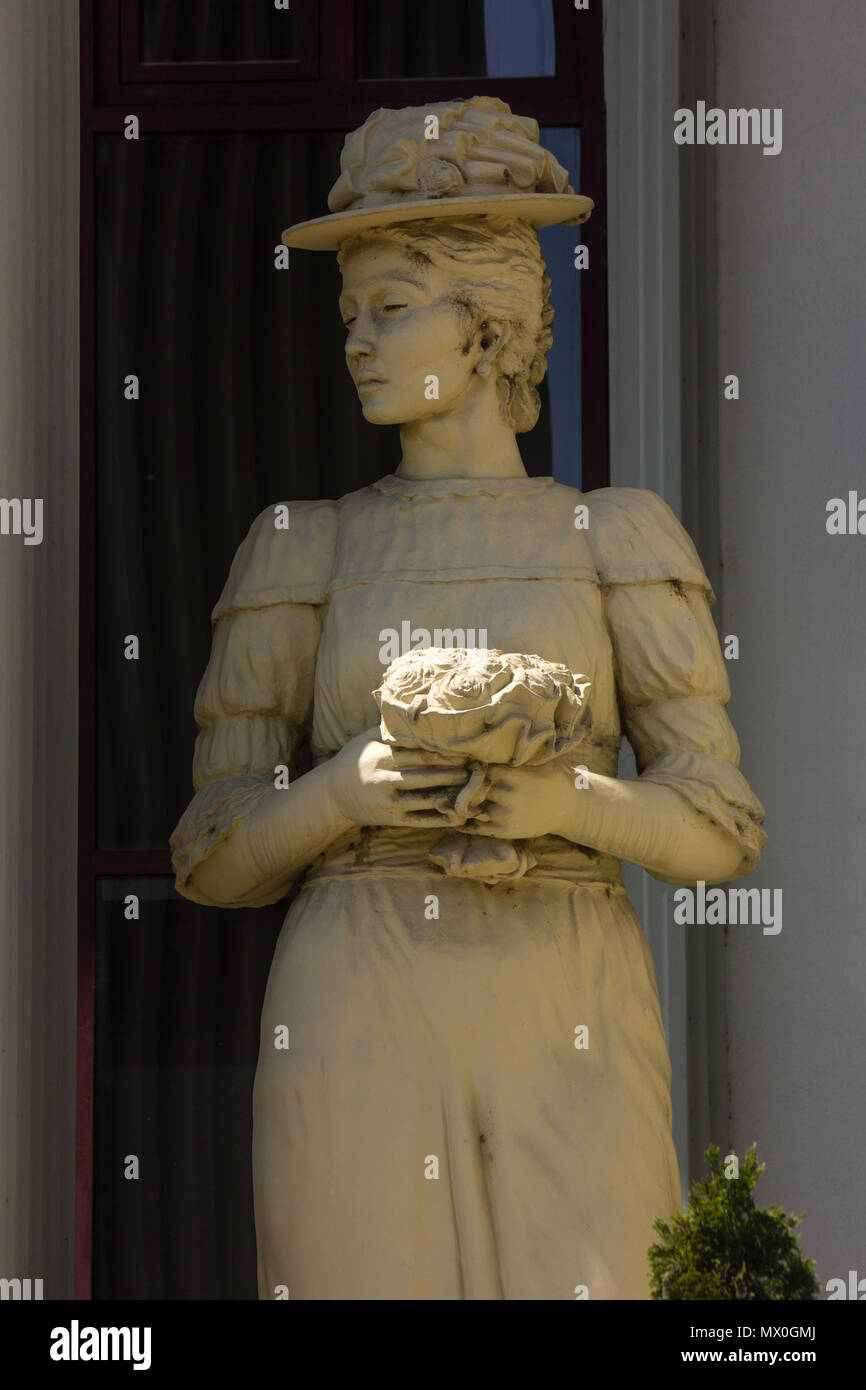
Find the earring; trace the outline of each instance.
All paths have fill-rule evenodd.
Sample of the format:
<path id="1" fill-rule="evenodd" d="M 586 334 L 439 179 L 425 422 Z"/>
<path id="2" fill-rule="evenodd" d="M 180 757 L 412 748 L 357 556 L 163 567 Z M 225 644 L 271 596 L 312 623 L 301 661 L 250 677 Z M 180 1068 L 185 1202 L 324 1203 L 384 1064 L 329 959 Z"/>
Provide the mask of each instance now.
<path id="1" fill-rule="evenodd" d="M 490 362 L 484 359 L 482 359 L 477 365 L 475 370 L 480 377 L 485 378 L 489 375 L 491 366 Z"/>

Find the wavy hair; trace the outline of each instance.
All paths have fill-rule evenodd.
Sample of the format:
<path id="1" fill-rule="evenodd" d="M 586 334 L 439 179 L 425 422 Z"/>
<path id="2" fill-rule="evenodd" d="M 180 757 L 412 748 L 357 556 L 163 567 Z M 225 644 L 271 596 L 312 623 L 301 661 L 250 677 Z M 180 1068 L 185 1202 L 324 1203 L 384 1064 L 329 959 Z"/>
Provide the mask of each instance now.
<path id="1" fill-rule="evenodd" d="M 338 263 L 342 271 L 344 257 L 354 248 L 372 241 L 389 241 L 403 247 L 417 266 L 433 265 L 453 279 L 452 303 L 468 329 L 464 352 L 468 352 L 477 333 L 485 330 L 489 321 L 507 322 L 512 333 L 493 359 L 500 405 L 505 420 L 516 433 L 526 432 L 535 426 L 540 409 L 538 386 L 546 372 L 546 355 L 552 343 L 554 313 L 550 299 L 550 285 L 536 230 L 522 220 L 491 215 L 452 219 L 427 219 L 374 228 L 346 239 L 339 248 Z"/>

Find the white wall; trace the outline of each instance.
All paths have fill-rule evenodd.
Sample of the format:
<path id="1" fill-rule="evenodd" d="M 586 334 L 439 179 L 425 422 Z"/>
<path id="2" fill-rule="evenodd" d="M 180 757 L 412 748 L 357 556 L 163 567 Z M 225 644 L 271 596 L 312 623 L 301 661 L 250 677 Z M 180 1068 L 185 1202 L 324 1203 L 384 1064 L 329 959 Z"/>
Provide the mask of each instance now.
<path id="1" fill-rule="evenodd" d="M 71 1295 L 74 1166 L 76 881 L 77 635 L 78 338 L 77 333 L 78 178 L 78 5 L 67 0 L 0 0 L 0 498 L 43 498 L 45 535 L 41 544 L 25 546 L 21 535 L 0 535 L 0 1278 L 43 1278 L 45 1299 Z"/>
<path id="2" fill-rule="evenodd" d="M 741 659 L 729 667 L 734 696 L 730 710 L 743 746 L 743 770 L 766 806 L 769 842 L 753 884 L 784 890 L 783 930 L 776 938 L 749 927 L 730 928 L 727 954 L 732 1141 L 738 1152 L 755 1138 L 768 1165 L 758 1198 L 804 1214 L 803 1249 L 817 1260 L 821 1282 L 854 1268 L 866 1276 L 866 1012 L 863 1001 L 866 972 L 866 536 L 830 537 L 825 530 L 825 501 L 858 486 L 866 497 L 866 76 L 866 10 L 859 0 L 716 0 L 719 106 L 783 107 L 784 150 L 775 159 L 752 147 L 719 150 L 720 371 L 740 374 L 741 400 L 721 405 L 721 473 L 724 624 L 741 637 Z"/>

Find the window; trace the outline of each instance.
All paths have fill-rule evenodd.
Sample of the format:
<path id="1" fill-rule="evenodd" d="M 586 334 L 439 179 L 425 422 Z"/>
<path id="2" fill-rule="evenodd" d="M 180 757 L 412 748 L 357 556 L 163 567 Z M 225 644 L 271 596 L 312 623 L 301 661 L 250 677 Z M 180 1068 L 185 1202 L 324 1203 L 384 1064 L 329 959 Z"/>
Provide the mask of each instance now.
<path id="1" fill-rule="evenodd" d="M 553 228 L 541 234 L 558 316 L 541 421 L 520 443 L 528 469 L 589 488 L 607 482 L 603 113 L 600 3 L 578 13 L 569 0 L 452 0 L 410 10 L 402 0 L 292 0 L 288 8 L 267 0 L 83 0 L 82 425 L 79 1163 L 76 1266 L 79 1297 L 255 1298 L 255 1268 L 250 1179 L 249 1110 L 262 990 L 286 903 L 252 913 L 200 909 L 174 893 L 167 840 L 190 795 L 194 694 L 209 652 L 209 615 L 238 544 L 258 510 L 279 499 L 339 496 L 395 469 L 397 435 L 364 424 L 342 362 L 336 258 L 293 252 L 288 273 L 275 270 L 273 252 L 285 225 L 323 213 L 345 135 L 375 110 L 489 92 L 540 121 L 544 139 L 600 208 L 585 228 Z M 590 271 L 574 271 L 574 244 L 581 237 L 590 249 Z M 130 1155 L 138 1159 L 138 1180 L 124 1176 Z"/>

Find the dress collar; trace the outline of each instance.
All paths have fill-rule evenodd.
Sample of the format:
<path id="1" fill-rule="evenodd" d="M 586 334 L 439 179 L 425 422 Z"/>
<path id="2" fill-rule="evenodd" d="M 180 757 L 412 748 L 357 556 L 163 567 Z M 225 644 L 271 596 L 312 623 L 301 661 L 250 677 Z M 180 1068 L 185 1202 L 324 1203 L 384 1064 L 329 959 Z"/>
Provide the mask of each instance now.
<path id="1" fill-rule="evenodd" d="M 462 477 L 429 479 L 404 477 L 392 473 L 374 482 L 372 486 L 385 495 L 408 497 L 441 498 L 448 496 L 470 497 L 484 495 L 493 497 L 525 495 L 538 492 L 551 486 L 555 480 L 551 476 L 528 477 Z"/>

